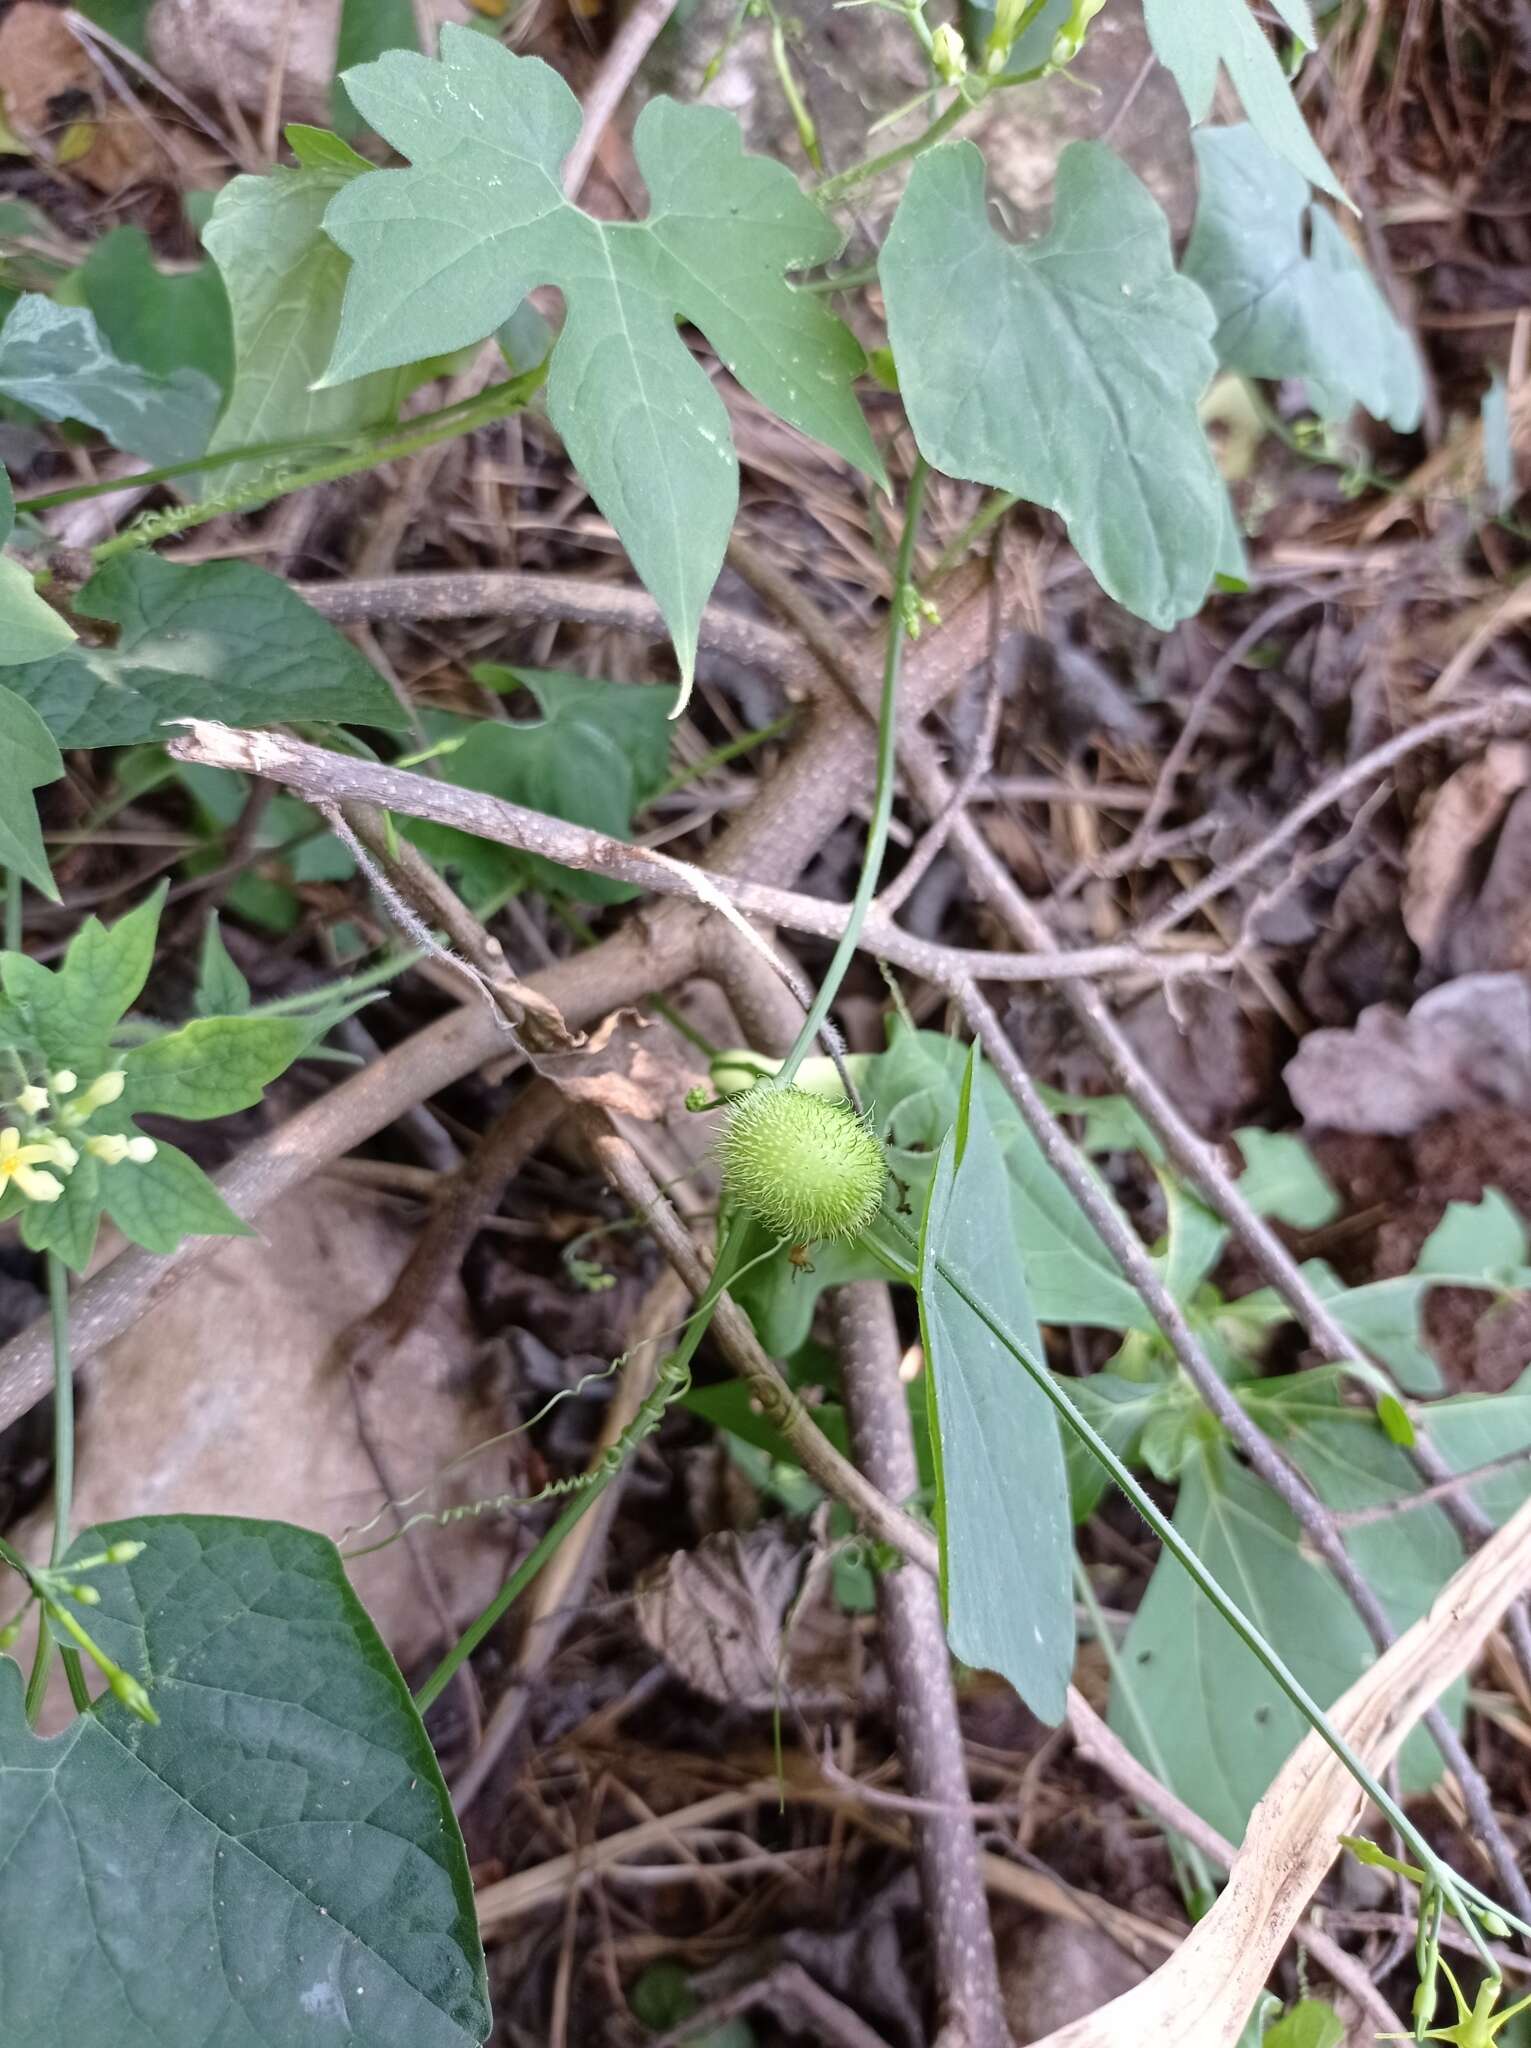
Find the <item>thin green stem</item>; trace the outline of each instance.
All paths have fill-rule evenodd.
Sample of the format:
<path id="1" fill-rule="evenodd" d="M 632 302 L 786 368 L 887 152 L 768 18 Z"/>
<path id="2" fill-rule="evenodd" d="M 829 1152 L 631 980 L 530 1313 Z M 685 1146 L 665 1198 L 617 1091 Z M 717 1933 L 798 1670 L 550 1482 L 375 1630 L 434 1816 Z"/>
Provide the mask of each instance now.
<path id="1" fill-rule="evenodd" d="M 745 732 L 722 744 L 695 761 L 684 765 L 666 779 L 654 793 L 651 802 L 673 793 L 760 746 L 785 734 L 795 722 L 796 712 L 792 710 L 763 727 Z"/>
<path id="2" fill-rule="evenodd" d="M 999 491 L 991 494 L 984 504 L 943 550 L 937 562 L 935 572 L 938 577 L 965 558 L 974 543 L 1019 502 L 1017 494 Z"/>
<path id="3" fill-rule="evenodd" d="M 70 1541 L 69 1527 L 73 1501 L 75 1457 L 75 1415 L 70 1333 L 69 1277 L 63 1261 L 50 1250 L 46 1260 L 54 1366 L 54 1481 L 54 1524 L 50 1560 L 55 1567 L 61 1562 Z"/>
<path id="4" fill-rule="evenodd" d="M 971 101 L 960 91 L 936 119 L 917 137 L 822 181 L 814 188 L 813 197 L 824 206 L 836 203 L 850 191 L 928 150 L 954 128 L 970 107 Z"/>
<path id="5" fill-rule="evenodd" d="M 352 434 L 317 433 L 216 450 L 135 473 L 72 486 L 17 501 L 16 513 L 37 513 L 133 487 L 141 488 L 250 461 L 269 460 L 325 448 L 358 453 L 396 438 L 403 429 L 398 422 Z M 500 382 L 486 391 L 416 416 L 405 424 L 412 433 L 436 427 L 449 428 L 454 420 L 466 418 L 469 426 L 480 424 L 486 407 L 492 407 L 496 396 L 526 381 L 524 376 Z M 527 374 L 540 377 L 540 369 Z M 499 416 L 491 409 L 487 417 Z"/>
<path id="6" fill-rule="evenodd" d="M 615 1473 L 605 1470 L 593 1476 L 590 1484 L 574 1496 L 493 1599 L 414 1694 L 415 1706 L 423 1715 L 446 1688 L 458 1670 L 550 1560 L 586 1512 L 602 1494 Z"/>
<path id="7" fill-rule="evenodd" d="M 556 1553 L 568 1535 L 620 1470 L 623 1460 L 595 1471 L 484 1610 L 415 1693 L 415 1705 L 422 1715 L 439 1696 L 462 1665 Z M 711 1322 L 716 1303 L 736 1271 L 749 1228 L 746 1217 L 734 1217 L 726 1227 L 711 1276 L 695 1307 L 681 1342 L 668 1363 L 673 1367 L 688 1368 Z"/>
<path id="8" fill-rule="evenodd" d="M 1113 1699 L 1121 1698 L 1132 1718 L 1151 1769 L 1164 1785 L 1170 1784 L 1170 1776 L 1152 1728 L 1143 1714 L 1137 1698 L 1129 1668 L 1123 1660 L 1084 1565 L 1076 1555 L 1074 1562 L 1075 1587 L 1107 1664 L 1113 1688 Z M 1217 1890 L 1213 1873 L 1199 1847 L 1169 1830 L 1165 1837 L 1188 1910 L 1195 1916 L 1204 1911 Z"/>
<path id="9" fill-rule="evenodd" d="M 56 1254 L 49 1252 L 46 1259 L 54 1364 L 53 1488 L 54 1524 L 49 1563 L 56 1568 L 67 1553 L 73 1499 L 75 1450 L 74 1395 L 70 1339 L 68 1270 Z M 26 1694 L 27 1719 L 35 1723 L 44 1699 L 54 1643 L 45 1606 L 39 1613 L 37 1644 Z M 89 1704 L 77 1652 L 65 1651 L 65 1669 L 76 1706 Z"/>
<path id="10" fill-rule="evenodd" d="M 153 515 L 96 547 L 91 558 L 95 565 L 192 528 L 217 516 L 250 510 L 296 491 L 336 480 L 391 461 L 403 459 L 525 408 L 543 381 L 544 371 L 542 367 L 493 386 L 489 390 L 395 434 L 395 438 L 351 448 L 336 456 L 298 471 L 267 473 L 247 485 L 202 502 Z"/>
<path id="11" fill-rule="evenodd" d="M 926 464 L 919 458 L 910 479 L 903 530 L 895 567 L 879 717 L 875 794 L 864 859 L 848 922 L 796 1039 L 777 1076 L 778 1085 L 789 1086 L 823 1025 L 853 958 L 879 880 L 890 827 L 896 779 L 898 695 L 915 550 L 927 473 Z"/>

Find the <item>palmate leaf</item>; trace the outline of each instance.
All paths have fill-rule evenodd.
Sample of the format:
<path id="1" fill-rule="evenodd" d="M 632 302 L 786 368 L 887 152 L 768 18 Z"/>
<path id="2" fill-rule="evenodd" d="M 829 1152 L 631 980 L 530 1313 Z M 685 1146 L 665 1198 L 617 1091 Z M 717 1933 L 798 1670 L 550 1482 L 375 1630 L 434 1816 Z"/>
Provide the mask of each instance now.
<path id="1" fill-rule="evenodd" d="M 580 129 L 580 106 L 566 84 L 541 60 L 515 57 L 491 39 L 448 25 L 439 63 L 398 50 L 346 74 L 346 87 L 360 114 L 414 166 L 361 176 L 333 199 L 324 226 L 353 262 L 328 380 L 335 383 L 478 341 L 497 330 L 535 285 L 559 286 L 568 316 L 553 351 L 547 389 L 549 414 L 578 470 L 664 612 L 689 687 L 700 613 L 716 578 L 737 503 L 737 466 L 725 404 L 675 329 L 677 315 L 701 328 L 727 367 L 763 404 L 880 480 L 884 472 L 851 388 L 864 360 L 859 344 L 817 297 L 790 289 L 783 272 L 832 257 L 841 238 L 781 165 L 743 155 L 737 120 L 718 111 L 651 100 L 637 122 L 633 148 L 651 200 L 643 223 L 599 223 L 564 199 L 558 173 Z"/>
<path id="2" fill-rule="evenodd" d="M 4 684 L 34 707 L 62 747 L 132 745 L 161 735 L 170 720 L 204 716 L 242 727 L 294 718 L 399 726 L 404 718 L 390 688 L 355 649 L 280 580 L 251 564 L 229 561 L 182 567 L 141 551 L 107 562 L 73 600 L 77 615 L 111 622 L 119 629 L 113 647 L 73 647 L 61 654 L 4 670 Z"/>
<path id="3" fill-rule="evenodd" d="M 49 1742 L 27 1729 L 18 1667 L 0 1658 L 0 1854 L 7 1931 L 0 1961 L 0 2036 L 9 2048 L 57 2048 L 61 2038 L 110 2041 L 118 2048 L 293 2048 L 475 2048 L 491 2024 L 469 1870 L 436 1759 L 397 1668 L 347 1583 L 337 1551 L 321 1536 L 279 1524 L 214 1517 L 166 1517 L 111 1524 L 79 1538 L 76 1556 L 128 1539 L 147 1546 L 133 1563 L 92 1573 L 102 1597 L 88 1623 L 103 1651 L 148 1686 L 160 1724 L 151 1727 L 108 1697 Z"/>
<path id="4" fill-rule="evenodd" d="M 1327 419 L 1342 419 L 1358 404 L 1404 433 L 1417 427 L 1423 403 L 1423 380 L 1417 352 L 1370 275 L 1330 215 L 1312 204 L 1308 181 L 1267 147 L 1253 127 L 1207 129 L 1194 138 L 1201 180 L 1199 206 L 1182 268 L 1206 291 L 1220 319 L 1214 345 L 1222 365 L 1247 377 L 1303 379 L 1316 412 Z"/>
<path id="5" fill-rule="evenodd" d="M 1174 271 L 1168 221 L 1147 190 L 1109 148 L 1076 142 L 1060 158 L 1053 230 L 1031 247 L 1012 247 L 995 234 L 985 206 L 983 157 L 971 144 L 942 145 L 916 162 L 878 266 L 901 389 L 919 447 L 929 462 L 950 475 L 1004 489 L 1059 512 L 1084 560 L 1109 594 L 1161 629 L 1198 611 L 1227 555 L 1228 501 L 1196 409 L 1216 365 L 1210 344 L 1214 321 L 1204 294 Z"/>
<path id="6" fill-rule="evenodd" d="M 1039 1718 L 1054 1724 L 1062 1720 L 1074 1656 L 1073 1551 L 1069 1490 L 1057 1422 L 1047 1398 L 945 1277 L 944 1266 L 983 1300 L 1036 1359 L 1043 1351 L 1017 1241 L 1008 1174 L 981 1090 L 974 1086 L 977 1050 L 969 1056 L 956 1123 L 946 1137 L 934 1172 L 920 1238 L 919 1298 L 930 1394 L 930 1423 L 938 1477 L 936 1518 L 941 1538 L 942 1585 L 950 1647 L 968 1664 L 1001 1672 Z"/>
<path id="7" fill-rule="evenodd" d="M 1311 182 L 1340 200 L 1346 198 L 1308 129 L 1276 55 L 1245 0 L 1144 0 L 1145 24 L 1156 54 L 1175 78 L 1193 125 L 1203 123 L 1211 111 L 1219 67 L 1225 67 L 1239 94 L 1247 117 L 1269 147 Z M 1317 40 L 1308 0 L 1275 0 L 1277 10 L 1295 37 L 1310 49 Z"/>

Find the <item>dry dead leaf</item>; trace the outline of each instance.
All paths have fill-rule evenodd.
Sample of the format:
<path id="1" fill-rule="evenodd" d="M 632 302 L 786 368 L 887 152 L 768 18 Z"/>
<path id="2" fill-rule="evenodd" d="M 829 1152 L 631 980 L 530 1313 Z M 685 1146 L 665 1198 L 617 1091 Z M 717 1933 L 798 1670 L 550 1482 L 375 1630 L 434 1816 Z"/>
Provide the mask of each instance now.
<path id="1" fill-rule="evenodd" d="M 620 1010 L 606 1018 L 577 1052 L 547 1057 L 540 1069 L 568 1099 L 648 1122 L 660 1122 L 683 1110 L 686 1093 L 703 1078 L 700 1068 L 683 1062 L 681 1041 L 673 1033 L 662 1032 L 634 1010 Z"/>
<path id="2" fill-rule="evenodd" d="M 711 1700 L 758 1710 L 772 1709 L 788 1698 L 822 1697 L 842 1672 L 851 1623 L 828 1602 L 824 1561 L 791 1544 L 775 1524 L 765 1524 L 743 1535 L 730 1531 L 708 1536 L 695 1550 L 675 1553 L 639 1587 L 636 1617 L 647 1642 L 687 1683 Z"/>
<path id="3" fill-rule="evenodd" d="M 1531 965 L 1531 807 L 1521 799 L 1531 781 L 1531 747 L 1499 741 L 1449 777 L 1410 837 L 1401 913 L 1410 936 L 1430 966 L 1457 973 Z"/>
<path id="4" fill-rule="evenodd" d="M 0 97 L 7 125 L 39 160 L 63 168 L 98 192 L 113 195 L 135 184 L 175 177 L 176 164 L 143 121 L 113 98 L 80 40 L 70 31 L 59 9 L 40 0 L 19 0 L 0 21 Z"/>
<path id="5" fill-rule="evenodd" d="M 1447 1112 L 1500 1107 L 1531 1113 L 1531 982 L 1519 974 L 1473 974 L 1456 979 L 1425 995 L 1407 1014 L 1388 1004 L 1365 1009 L 1353 1029 L 1318 1030 L 1309 1034 L 1285 1069 L 1285 1082 L 1294 1102 L 1309 1126 L 1358 1133 L 1405 1135 Z"/>

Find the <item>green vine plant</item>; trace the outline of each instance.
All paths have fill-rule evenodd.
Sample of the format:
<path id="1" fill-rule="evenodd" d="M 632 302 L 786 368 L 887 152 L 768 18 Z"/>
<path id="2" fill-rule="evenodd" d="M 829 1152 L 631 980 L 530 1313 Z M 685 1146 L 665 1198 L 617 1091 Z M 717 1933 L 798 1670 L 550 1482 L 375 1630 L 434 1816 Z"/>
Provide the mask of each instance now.
<path id="1" fill-rule="evenodd" d="M 1317 38 L 1307 0 L 1277 0 L 1274 42 L 1244 0 L 1142 0 L 1149 36 L 1196 129 L 1199 207 L 1180 258 L 1158 202 L 1104 142 L 1075 142 L 1059 158 L 1050 230 L 1022 245 L 999 231 L 981 150 L 956 132 L 979 104 L 1069 69 L 1109 0 L 1007 0 L 940 20 L 919 0 L 867 0 L 904 21 L 926 71 L 917 134 L 825 174 L 784 17 L 762 4 L 776 75 L 816 182 L 748 152 L 731 114 L 656 97 L 633 130 L 646 216 L 598 221 L 562 185 L 582 110 L 558 74 L 484 32 L 448 25 L 433 58 L 382 31 L 354 34 L 344 97 L 357 140 L 294 126 L 288 164 L 226 183 L 202 226 L 203 261 L 172 276 L 136 229 L 114 230 L 71 266 L 0 252 L 0 408 L 139 457 L 157 504 L 78 563 L 50 555 L 46 514 L 118 486 L 78 481 L 20 497 L 0 475 L 0 865 L 8 877 L 0 986 L 0 1215 L 46 1263 L 55 1347 L 54 1543 L 46 1565 L 0 1546 L 39 1632 L 31 1677 L 0 1658 L 0 1866 L 6 1890 L 0 2033 L 19 2048 L 51 2048 L 63 1982 L 78 2024 L 139 2048 L 214 2038 L 452 2048 L 486 2040 L 491 2020 L 466 1855 L 421 1717 L 635 1452 L 682 1403 L 791 1466 L 792 1452 L 738 1390 L 694 1386 L 692 1368 L 725 1291 L 775 1358 L 799 1353 L 822 1288 L 874 1276 L 913 1288 L 923 1329 L 926 1492 L 953 1655 L 1004 1675 L 1043 1721 L 1060 1720 L 1075 1652 L 1075 1527 L 1114 1483 L 1163 1545 L 1148 1592 L 1115 1659 L 1112 1716 L 1124 1740 L 1182 1798 L 1233 1838 L 1305 1726 L 1318 1730 L 1417 1860 L 1421 1989 L 1414 2035 L 1486 2048 L 1505 2022 L 1491 1937 L 1528 1928 L 1434 1852 L 1400 1802 L 1440 1774 L 1427 1736 L 1405 1749 L 1397 1798 L 1344 1743 L 1325 1710 L 1371 1649 L 1343 1595 L 1175 1362 L 1143 1302 L 987 1067 L 955 1040 L 899 1022 L 878 1056 L 816 1054 L 880 880 L 892 816 L 904 647 L 939 609 L 914 578 L 923 499 L 934 472 L 989 489 L 960 552 L 1020 502 L 1053 514 L 1108 597 L 1165 630 L 1246 577 L 1242 529 L 1203 419 L 1213 379 L 1301 381 L 1313 446 L 1334 447 L 1357 406 L 1408 434 L 1422 412 L 1421 365 L 1351 240 L 1342 188 L 1306 127 L 1290 79 Z M 220 1118 L 245 1108 L 412 957 L 361 964 L 309 1003 L 256 1005 L 212 923 L 192 1020 L 163 1030 L 137 1009 L 154 963 L 163 891 L 109 927 L 87 918 L 53 969 L 26 951 L 26 889 L 59 898 L 35 803 L 75 750 L 113 750 L 119 799 L 176 781 L 202 840 L 184 867 L 205 873 L 248 806 L 241 779 L 166 756 L 179 721 L 289 725 L 622 837 L 673 778 L 667 754 L 737 510 L 739 469 L 727 401 L 686 329 L 760 405 L 846 463 L 881 512 L 903 478 L 867 846 L 847 925 L 785 1062 L 738 1051 L 713 1063 L 724 1201 L 713 1274 L 633 1420 L 593 1471 L 534 1496 L 564 1504 L 497 1596 L 412 1698 L 324 1538 L 279 1524 L 167 1514 L 74 1534 L 70 1277 L 90 1262 L 102 1217 L 150 1253 L 248 1229 L 186 1152 L 137 1120 Z M 668 627 L 678 688 L 483 666 L 482 688 L 535 695 L 540 722 L 462 718 L 413 706 L 281 578 L 240 559 L 169 562 L 155 545 L 220 517 L 392 462 L 536 408 L 546 418 Z M 1495 1522 L 1531 1492 L 1531 1383 L 1489 1399 L 1446 1399 L 1419 1331 L 1420 1302 L 1443 1283 L 1504 1295 L 1531 1285 L 1525 1228 L 1502 1197 L 1450 1212 L 1409 1277 L 1351 1290 L 1318 1264 L 1306 1274 L 1356 1348 L 1354 1362 L 1283 1377 L 1260 1370 L 1286 1304 L 1215 1285 L 1226 1234 L 1123 1104 L 1053 1098 L 1093 1152 L 1142 1152 L 1165 1198 L 1158 1271 L 1237 1401 L 1311 1482 L 1397 1627 L 1423 1612 L 1462 1557 L 1403 1454 L 1424 1436 Z M 571 920 L 636 892 L 431 825 L 400 826 L 485 918 L 526 887 L 548 892 Z M 354 858 L 312 810 L 279 796 L 257 824 L 270 873 L 235 878 L 228 908 L 266 931 L 291 928 L 299 882 L 350 878 Z M 1256 1210 L 1311 1229 L 1333 1198 L 1296 1140 L 1245 1132 L 1243 1193 Z M 1121 1345 L 1107 1370 L 1067 1381 L 1047 1367 L 1043 1326 L 1111 1329 Z M 904 182 L 888 234 L 859 269 L 838 269 L 858 193 L 889 176 Z M 406 416 L 410 395 L 466 366 L 488 342 L 505 370 L 475 396 Z M 1438 1954 L 1444 1914 L 1463 1927 L 1487 1972 L 1471 2008 Z M 50 1742 L 34 1732 L 57 1648 L 79 1715 Z M 1205 126 L 1223 71 L 1245 119 Z M 1439 1967 L 1459 2016 L 1429 2033 Z M 531 303 L 545 285 L 563 294 L 556 333 Z M 1137 1474 L 1177 1490 L 1166 1514 Z"/>

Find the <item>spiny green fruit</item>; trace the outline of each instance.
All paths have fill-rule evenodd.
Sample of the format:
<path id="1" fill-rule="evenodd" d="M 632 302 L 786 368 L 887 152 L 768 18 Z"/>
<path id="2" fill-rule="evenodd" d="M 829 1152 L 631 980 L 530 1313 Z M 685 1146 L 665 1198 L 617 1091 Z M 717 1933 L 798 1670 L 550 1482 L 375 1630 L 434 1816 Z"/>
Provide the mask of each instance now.
<path id="1" fill-rule="evenodd" d="M 761 1080 L 729 1104 L 722 1145 L 724 1191 L 776 1237 L 794 1244 L 851 1239 L 863 1233 L 879 1212 L 888 1174 L 882 1149 L 869 1123 L 846 1102 L 833 1100 L 796 1087 Z"/>

